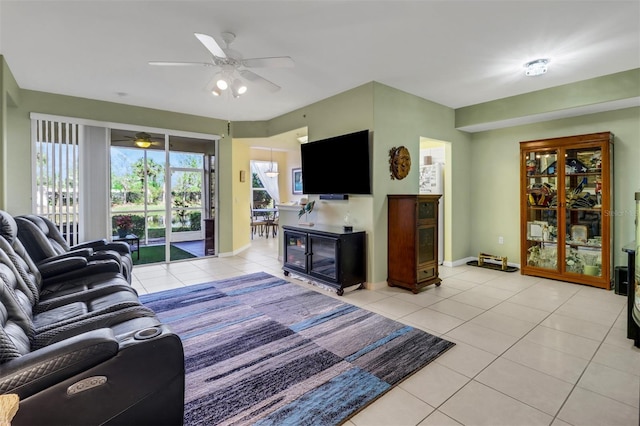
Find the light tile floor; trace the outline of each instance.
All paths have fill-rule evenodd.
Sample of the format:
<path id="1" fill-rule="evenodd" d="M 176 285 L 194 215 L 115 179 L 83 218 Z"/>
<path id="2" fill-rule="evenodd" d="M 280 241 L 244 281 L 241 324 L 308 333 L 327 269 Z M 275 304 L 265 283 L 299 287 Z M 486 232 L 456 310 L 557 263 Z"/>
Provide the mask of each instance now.
<path id="1" fill-rule="evenodd" d="M 640 352 L 626 336 L 626 298 L 609 291 L 573 284 L 466 266 L 452 268 L 442 267 L 439 272 L 444 281 L 440 287 L 431 286 L 416 295 L 406 290 L 394 288 L 345 292 L 343 300 L 455 342 L 456 346 L 403 382 L 348 421 L 346 426 L 401 425 L 541 425 L 606 426 L 639 424 L 640 379 Z M 142 294 L 260 271 L 283 277 L 277 254 L 277 239 L 255 239 L 251 248 L 236 256 L 193 260 L 164 265 L 136 266 L 132 285 Z M 292 282 L 315 289 L 333 297 L 338 296 L 292 278 Z"/>

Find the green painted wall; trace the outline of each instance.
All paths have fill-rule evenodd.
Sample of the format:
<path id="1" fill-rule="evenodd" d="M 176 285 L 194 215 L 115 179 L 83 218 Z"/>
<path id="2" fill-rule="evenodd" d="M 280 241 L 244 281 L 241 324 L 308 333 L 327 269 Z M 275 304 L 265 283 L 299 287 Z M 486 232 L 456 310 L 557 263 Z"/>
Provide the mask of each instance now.
<path id="1" fill-rule="evenodd" d="M 607 131 L 614 132 L 614 243 L 613 252 L 616 265 L 626 265 L 626 256 L 621 250 L 622 246 L 634 239 L 634 221 L 635 217 L 634 192 L 640 189 L 640 120 L 640 107 L 595 114 L 473 134 L 471 148 L 472 161 L 470 170 L 473 178 L 473 186 L 470 199 L 471 210 L 470 255 L 477 255 L 480 251 L 508 257 L 510 262 L 520 263 L 519 208 L 520 204 L 519 173 L 519 142 L 523 141 Z M 504 245 L 498 245 L 498 236 L 504 236 Z"/>
<path id="2" fill-rule="evenodd" d="M 417 194 L 419 190 L 420 139 L 425 137 L 450 142 L 452 153 L 452 170 L 451 183 L 455 189 L 450 198 L 445 201 L 445 209 L 450 216 L 451 224 L 445 236 L 445 245 L 450 251 L 445 253 L 445 262 L 451 262 L 468 257 L 470 224 L 468 212 L 468 197 L 473 179 L 470 174 L 470 134 L 454 130 L 454 110 L 381 84 L 375 84 L 374 121 L 374 138 L 376 142 L 374 152 L 376 165 L 374 179 L 373 228 L 376 232 L 370 237 L 374 239 L 373 253 L 374 265 L 373 277 L 375 282 L 386 281 L 387 237 L 387 194 Z M 409 149 L 413 164 L 409 175 L 403 180 L 391 180 L 388 160 L 390 148 L 402 145 Z"/>
<path id="3" fill-rule="evenodd" d="M 457 109 L 456 114 L 455 127 L 459 128 L 467 126 L 494 122 L 579 107 L 640 97 L 640 69 L 631 70 L 533 92 L 479 104 Z"/>
<path id="4" fill-rule="evenodd" d="M 9 160 L 6 143 L 9 138 L 10 131 L 8 124 L 10 111 L 15 108 L 19 100 L 19 88 L 15 79 L 2 55 L 0 55 L 0 150 L 0 182 L 8 182 L 8 176 L 7 164 Z M 7 198 L 6 185 L 0 185 L 0 209 L 6 209 Z"/>

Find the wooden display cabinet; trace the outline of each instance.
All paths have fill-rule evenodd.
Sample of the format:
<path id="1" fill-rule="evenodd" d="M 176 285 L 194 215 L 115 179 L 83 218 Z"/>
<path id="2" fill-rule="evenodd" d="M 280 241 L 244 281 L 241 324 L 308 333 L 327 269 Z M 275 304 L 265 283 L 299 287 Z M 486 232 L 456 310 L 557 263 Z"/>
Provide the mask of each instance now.
<path id="1" fill-rule="evenodd" d="M 441 195 L 388 195 L 388 285 L 406 288 L 418 293 L 421 288 L 433 284 L 439 286 L 441 282 L 438 273 L 438 201 Z"/>
<path id="2" fill-rule="evenodd" d="M 612 186 L 613 134 L 609 132 L 598 133 L 523 142 L 520 143 L 521 176 L 520 180 L 521 218 L 521 273 L 589 285 L 607 289 L 611 288 L 613 268 L 612 241 Z"/>

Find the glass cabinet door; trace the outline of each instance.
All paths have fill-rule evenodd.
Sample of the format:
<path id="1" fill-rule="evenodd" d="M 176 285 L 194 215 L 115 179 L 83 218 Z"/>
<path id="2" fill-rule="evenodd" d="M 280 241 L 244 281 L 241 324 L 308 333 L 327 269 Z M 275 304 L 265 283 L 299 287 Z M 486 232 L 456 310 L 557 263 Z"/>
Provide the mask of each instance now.
<path id="1" fill-rule="evenodd" d="M 437 201 L 429 200 L 430 201 L 423 200 L 419 200 L 417 206 L 418 218 L 418 222 L 422 223 L 426 221 L 432 221 L 436 219 L 437 211 Z"/>
<path id="2" fill-rule="evenodd" d="M 590 147 L 581 149 L 566 149 L 565 154 L 564 203 L 566 229 L 564 249 L 564 255 L 565 271 L 573 273 L 600 277 L 602 272 L 602 196 L 601 157 L 602 153 L 600 147 Z"/>
<path id="3" fill-rule="evenodd" d="M 419 265 L 434 261 L 437 253 L 435 247 L 436 228 L 433 226 L 422 226 L 417 229 L 418 231 L 417 235 L 418 241 L 417 261 Z"/>
<path id="4" fill-rule="evenodd" d="M 338 240 L 334 238 L 329 238 L 316 235 L 310 236 L 311 248 L 311 256 L 309 273 L 331 281 L 336 281 L 338 277 L 337 275 L 338 267 L 336 264 L 337 258 L 337 248 Z"/>
<path id="5" fill-rule="evenodd" d="M 307 241 L 306 234 L 287 231 L 285 231 L 284 239 L 285 247 L 285 262 L 287 266 L 299 269 L 302 272 L 306 272 Z"/>
<path id="6" fill-rule="evenodd" d="M 525 179 L 527 203 L 526 212 L 526 244 L 527 250 L 526 265 L 529 266 L 554 270 L 558 270 L 558 180 L 558 150 L 541 150 L 525 153 L 525 159 L 526 175 Z"/>

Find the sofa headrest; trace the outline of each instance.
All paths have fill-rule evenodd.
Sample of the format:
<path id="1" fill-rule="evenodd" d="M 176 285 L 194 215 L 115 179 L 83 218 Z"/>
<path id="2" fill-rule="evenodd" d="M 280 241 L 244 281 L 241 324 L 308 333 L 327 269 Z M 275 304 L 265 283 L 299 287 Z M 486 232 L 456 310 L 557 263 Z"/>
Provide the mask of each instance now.
<path id="1" fill-rule="evenodd" d="M 5 211 L 0 210 L 0 235 L 3 237 L 11 244 L 14 242 L 17 236 L 18 230 L 17 224 L 13 217 Z"/>
<path id="2" fill-rule="evenodd" d="M 36 215 L 24 215 L 19 217 L 24 218 L 28 220 L 37 226 L 45 235 L 49 236 L 50 231 L 49 227 L 45 221 L 40 216 Z"/>

